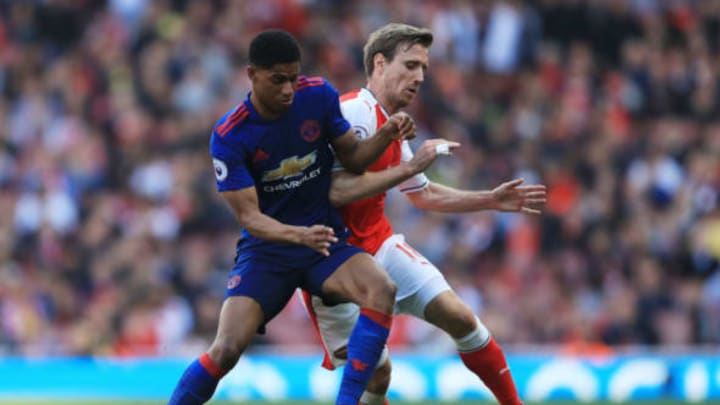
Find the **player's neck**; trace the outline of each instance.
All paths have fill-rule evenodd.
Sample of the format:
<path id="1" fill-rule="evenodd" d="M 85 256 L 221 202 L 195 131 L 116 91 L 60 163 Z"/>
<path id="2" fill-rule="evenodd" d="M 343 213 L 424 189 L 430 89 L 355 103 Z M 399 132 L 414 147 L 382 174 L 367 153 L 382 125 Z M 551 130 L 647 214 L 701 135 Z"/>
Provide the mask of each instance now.
<path id="1" fill-rule="evenodd" d="M 261 102 L 257 99 L 256 93 L 252 92 L 250 96 L 250 101 L 252 106 L 260 117 L 265 120 L 274 120 L 280 117 L 283 114 L 281 113 L 274 112 L 268 108 Z"/>
<path id="2" fill-rule="evenodd" d="M 367 82 L 366 89 L 370 91 L 373 95 L 377 101 L 389 115 L 393 115 L 399 111 L 398 107 L 391 104 L 387 95 L 382 86 L 376 84 L 372 82 Z"/>

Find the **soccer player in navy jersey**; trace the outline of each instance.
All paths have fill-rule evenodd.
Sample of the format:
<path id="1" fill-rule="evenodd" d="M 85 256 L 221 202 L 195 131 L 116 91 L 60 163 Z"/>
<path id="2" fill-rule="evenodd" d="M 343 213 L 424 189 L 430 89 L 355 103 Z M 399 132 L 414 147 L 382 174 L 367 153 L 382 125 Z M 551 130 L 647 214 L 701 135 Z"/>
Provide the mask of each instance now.
<path id="1" fill-rule="evenodd" d="M 269 30 L 258 34 L 250 43 L 248 75 L 253 88 L 247 99 L 220 119 L 212 133 L 210 144 L 218 189 L 231 207 L 243 229 L 237 248 L 235 264 L 229 276 L 226 295 L 220 314 L 217 334 L 208 351 L 191 363 L 180 379 L 168 404 L 175 405 L 201 404 L 211 399 L 220 378 L 233 368 L 253 337 L 285 306 L 296 288 L 300 287 L 330 302 L 350 301 L 362 307 L 361 314 L 348 343 L 349 366 L 345 368 L 336 404 L 356 405 L 383 350 L 392 321 L 395 285 L 369 254 L 346 243 L 348 231 L 328 199 L 334 154 L 347 171 L 361 173 L 380 156 L 393 141 L 414 136 L 415 127 L 408 115 L 400 114 L 391 117 L 375 136 L 360 141 L 341 114 L 337 92 L 325 79 L 300 77 L 300 49 L 295 39 L 285 31 Z"/>

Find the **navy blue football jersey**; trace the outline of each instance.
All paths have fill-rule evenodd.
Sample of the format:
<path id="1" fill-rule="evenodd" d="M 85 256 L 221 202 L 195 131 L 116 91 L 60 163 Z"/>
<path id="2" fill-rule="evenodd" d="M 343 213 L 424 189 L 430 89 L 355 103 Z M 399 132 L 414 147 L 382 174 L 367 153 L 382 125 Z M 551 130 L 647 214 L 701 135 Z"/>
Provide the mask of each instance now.
<path id="1" fill-rule="evenodd" d="M 211 135 L 210 146 L 218 190 L 222 192 L 255 186 L 261 212 L 289 225 L 309 226 L 323 224 L 332 227 L 338 237 L 344 239 L 348 234 L 340 216 L 329 200 L 329 191 L 334 158 L 329 141 L 348 132 L 350 125 L 340 112 L 338 92 L 323 78 L 309 78 L 302 76 L 298 79 L 294 100 L 288 111 L 278 119 L 270 120 L 261 118 L 252 106 L 249 95 L 245 101 L 224 115 L 216 125 Z M 238 255 L 242 257 L 257 255 L 285 260 L 317 258 L 320 254 L 305 246 L 272 242 L 256 238 L 243 229 L 238 246 Z"/>

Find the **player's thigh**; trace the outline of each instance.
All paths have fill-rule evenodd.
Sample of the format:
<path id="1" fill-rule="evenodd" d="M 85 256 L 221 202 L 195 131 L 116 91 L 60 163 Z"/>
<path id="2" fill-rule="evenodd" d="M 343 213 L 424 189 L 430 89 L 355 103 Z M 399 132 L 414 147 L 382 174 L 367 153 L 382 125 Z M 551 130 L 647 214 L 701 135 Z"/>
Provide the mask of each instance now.
<path id="1" fill-rule="evenodd" d="M 229 346 L 232 351 L 242 352 L 247 346 L 259 329 L 264 323 L 264 313 L 259 303 L 252 298 L 247 296 L 229 296 L 223 302 L 220 314 L 217 335 L 215 341 L 216 345 Z"/>
<path id="2" fill-rule="evenodd" d="M 390 302 L 381 302 L 381 306 L 390 306 L 386 310 L 391 310 L 394 297 L 394 283 L 371 255 L 360 249 L 341 242 L 332 247 L 330 251 L 331 255 L 313 268 L 308 274 L 303 288 L 314 295 L 322 296 L 328 301 L 349 301 L 363 306 L 367 304 L 369 300 L 374 300 L 381 295 L 383 300 L 390 300 Z"/>
<path id="3" fill-rule="evenodd" d="M 255 326 L 255 330 L 260 333 L 264 333 L 266 323 L 273 319 L 285 306 L 298 286 L 302 283 L 302 272 L 288 267 L 283 267 L 275 263 L 257 259 L 240 261 L 229 275 L 226 293 L 226 302 L 235 297 L 246 297 L 257 305 L 242 304 L 243 309 L 249 309 L 254 312 L 258 307 L 262 316 L 261 322 Z M 239 311 L 232 311 L 233 315 L 240 315 L 234 319 L 228 316 L 230 324 L 227 328 L 231 331 L 235 328 L 243 328 L 247 326 L 238 326 L 246 322 Z M 232 300 L 232 302 L 246 302 L 246 300 Z M 237 326 L 232 327 L 233 321 Z"/>
<path id="4" fill-rule="evenodd" d="M 414 295 L 428 283 L 439 278 L 444 279 L 438 268 L 418 252 L 405 242 L 403 235 L 397 234 L 387 239 L 375 255 L 376 259 L 385 270 L 390 277 L 397 286 L 396 300 L 399 301 Z M 449 288 L 444 282 L 440 282 L 439 292 Z"/>
<path id="5" fill-rule="evenodd" d="M 372 256 L 367 253 L 357 253 L 343 263 L 326 279 L 321 288 L 321 295 L 331 300 L 348 301 L 364 306 L 370 301 L 381 299 L 380 306 L 387 306 L 386 310 L 390 311 L 394 302 L 394 295 L 395 287 L 393 282 Z"/>
<path id="6" fill-rule="evenodd" d="M 403 235 L 394 235 L 385 241 L 375 256 L 397 286 L 396 304 L 396 312 L 409 314 L 421 319 L 425 319 L 425 308 L 433 300 L 445 292 L 451 290 L 449 285 L 437 267 L 405 242 Z"/>

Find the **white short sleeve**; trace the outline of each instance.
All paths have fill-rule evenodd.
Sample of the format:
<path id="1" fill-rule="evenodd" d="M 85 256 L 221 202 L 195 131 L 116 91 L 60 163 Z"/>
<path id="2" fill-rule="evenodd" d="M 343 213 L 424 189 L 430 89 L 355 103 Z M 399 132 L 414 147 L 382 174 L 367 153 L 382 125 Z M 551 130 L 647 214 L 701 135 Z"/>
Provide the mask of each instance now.
<path id="1" fill-rule="evenodd" d="M 361 139 L 366 138 L 375 134 L 377 126 L 377 120 L 374 109 L 372 107 L 366 100 L 358 96 L 358 97 L 345 101 L 341 103 L 341 111 L 346 120 L 350 123 L 353 130 Z"/>
<path id="2" fill-rule="evenodd" d="M 419 173 L 401 183 L 397 187 L 400 191 L 406 193 L 418 191 L 423 189 L 428 186 L 429 182 L 427 178 L 424 173 Z M 409 162 L 414 156 L 412 151 L 407 140 L 403 140 L 401 147 L 401 162 Z"/>

